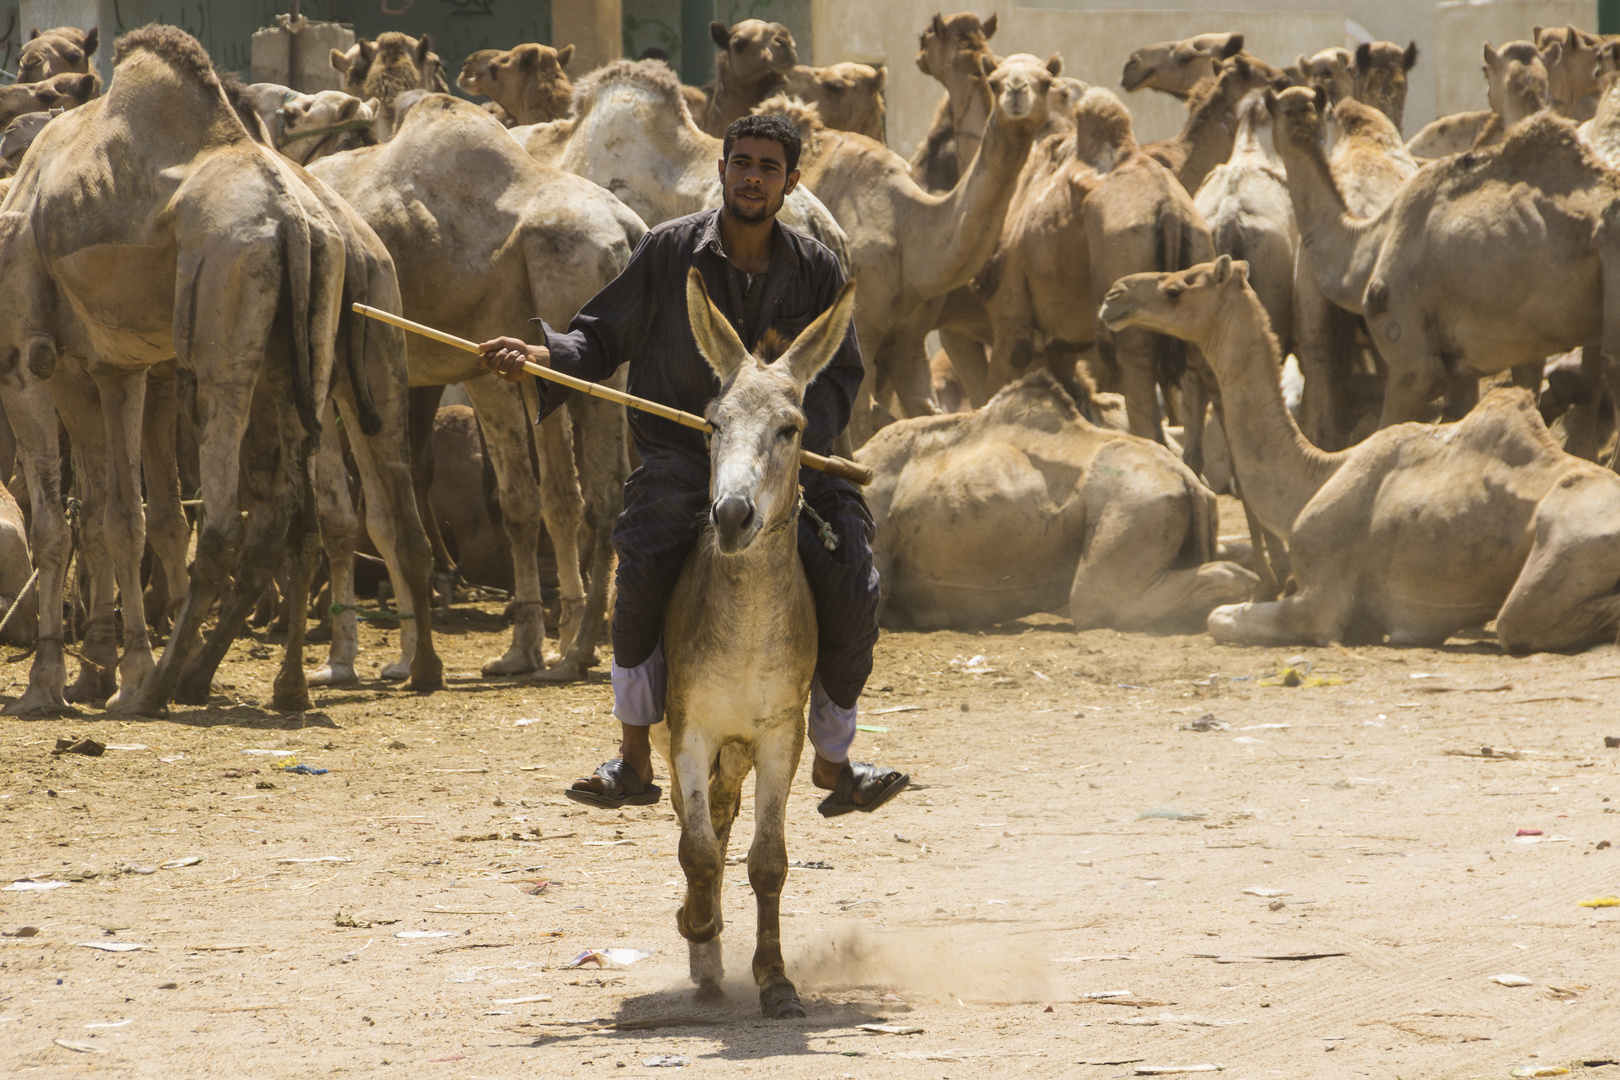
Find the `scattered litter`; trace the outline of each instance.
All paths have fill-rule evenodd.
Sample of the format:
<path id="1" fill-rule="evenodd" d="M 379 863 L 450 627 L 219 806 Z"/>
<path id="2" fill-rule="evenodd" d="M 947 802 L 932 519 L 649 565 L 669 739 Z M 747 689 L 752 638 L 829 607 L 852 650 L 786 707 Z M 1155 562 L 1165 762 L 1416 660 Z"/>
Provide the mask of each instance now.
<path id="1" fill-rule="evenodd" d="M 925 711 L 925 707 L 913 705 L 898 705 L 876 710 L 870 710 L 866 715 L 883 715 L 903 712 L 918 711 Z"/>
<path id="2" fill-rule="evenodd" d="M 1233 963 L 1303 961 L 1344 956 L 1349 955 L 1344 952 L 1322 953 L 1274 954 L 1267 955 L 1217 954 L 1194 953 L 1190 955 L 1196 958 L 1209 958 L 1218 963 L 1228 964 Z"/>
<path id="3" fill-rule="evenodd" d="M 119 751 L 139 751 L 151 749 L 143 744 L 128 744 L 122 745 L 110 744 L 106 744 L 104 749 Z"/>
<path id="4" fill-rule="evenodd" d="M 1264 723 L 1260 724 L 1245 726 L 1239 730 L 1245 731 L 1267 729 L 1289 729 L 1293 725 L 1286 723 Z"/>
<path id="5" fill-rule="evenodd" d="M 299 763 L 290 763 L 278 766 L 279 770 L 286 773 L 302 775 L 324 775 L 330 771 L 326 768 L 319 768 Z"/>
<path id="6" fill-rule="evenodd" d="M 89 1042 L 73 1041 L 60 1038 L 53 1040 L 56 1045 L 81 1053 L 100 1054 L 107 1054 L 108 1050 Z"/>
<path id="7" fill-rule="evenodd" d="M 912 842 L 911 838 L 904 834 L 896 832 L 893 836 L 897 842 L 906 843 L 908 844 Z"/>
<path id="8" fill-rule="evenodd" d="M 949 661 L 950 666 L 959 668 L 964 674 L 994 674 L 997 670 L 986 663 L 986 657 L 981 654 L 968 658 L 956 657 Z"/>
<path id="9" fill-rule="evenodd" d="M 1119 954 L 1121 955 L 1098 955 L 1078 956 L 1063 958 L 1054 958 L 1052 962 L 1057 963 L 1070 963 L 1104 961 L 1135 960 L 1134 956 Z"/>
<path id="10" fill-rule="evenodd" d="M 680 1055 L 664 1055 L 648 1057 L 641 1060 L 644 1067 L 670 1067 L 677 1068 L 687 1066 L 691 1062 L 688 1057 Z"/>
<path id="11" fill-rule="evenodd" d="M 1132 991 L 1128 990 L 1113 990 L 1109 991 L 1104 991 L 1085 993 L 1079 996 L 1085 999 L 1094 1000 L 1114 999 L 1134 996 Z"/>
<path id="12" fill-rule="evenodd" d="M 549 995 L 533 995 L 529 996 L 503 999 L 494 999 L 493 1004 L 508 1005 L 523 1004 L 543 1002 L 549 1002 L 554 999 Z"/>
<path id="13" fill-rule="evenodd" d="M 11 927 L 0 932 L 0 936 L 22 938 L 31 938 L 37 936 L 40 931 L 38 927 L 29 925 Z"/>
<path id="14" fill-rule="evenodd" d="M 1524 1065 L 1513 1068 L 1510 1072 L 1510 1076 L 1518 1078 L 1531 1077 L 1543 1077 L 1564 1075 L 1570 1072 L 1568 1068 L 1557 1066 Z"/>
<path id="15" fill-rule="evenodd" d="M 222 943 L 218 944 L 192 945 L 187 947 L 189 951 L 200 952 L 240 952 L 255 948 L 252 943 Z"/>
<path id="16" fill-rule="evenodd" d="M 1153 808 L 1141 812 L 1136 820 L 1155 819 L 1164 819 L 1180 821 L 1189 821 L 1202 820 L 1208 817 L 1210 813 L 1203 811 L 1183 811 L 1172 808 Z"/>
<path id="17" fill-rule="evenodd" d="M 261 749 L 245 749 L 240 752 L 245 755 L 268 756 L 293 756 L 297 751 L 291 750 Z"/>
<path id="18" fill-rule="evenodd" d="M 133 1023 L 132 1019 L 126 1019 L 116 1022 L 94 1023 L 87 1024 L 84 1026 L 88 1029 L 118 1028 Z"/>
<path id="19" fill-rule="evenodd" d="M 921 1027 L 879 1023 L 869 1023 L 858 1025 L 858 1030 L 868 1031 L 876 1033 L 894 1035 L 908 1035 L 924 1033 Z"/>
<path id="20" fill-rule="evenodd" d="M 1515 836 L 1543 836 L 1543 830 L 1537 829 L 1518 829 Z"/>
<path id="21" fill-rule="evenodd" d="M 324 856 L 320 857 L 294 857 L 278 858 L 274 860 L 277 864 L 295 864 L 331 862 L 336 863 L 346 863 L 352 861 L 350 857 L 336 856 Z"/>
<path id="22" fill-rule="evenodd" d="M 820 860 L 808 861 L 793 860 L 788 863 L 791 868 L 827 870 L 834 869 L 833 865 L 825 861 Z"/>
<path id="23" fill-rule="evenodd" d="M 652 956 L 653 951 L 627 948 L 612 948 L 603 950 L 587 949 L 564 966 L 570 968 L 581 968 L 592 963 L 599 968 L 621 969 Z"/>
<path id="24" fill-rule="evenodd" d="M 103 951 L 116 952 L 128 952 L 140 950 L 145 947 L 143 944 L 123 942 L 97 942 L 85 942 L 77 943 L 82 947 L 86 947 Z"/>
<path id="25" fill-rule="evenodd" d="M 1182 725 L 1180 729 L 1197 732 L 1220 731 L 1229 730 L 1231 725 L 1226 722 L 1218 720 L 1213 713 L 1207 713 L 1198 719 Z"/>
<path id="26" fill-rule="evenodd" d="M 68 886 L 69 882 L 57 880 L 35 881 L 26 878 L 0 888 L 0 891 L 47 891 Z"/>
<path id="27" fill-rule="evenodd" d="M 611 841 L 589 841 L 583 842 L 583 846 L 636 846 L 636 841 L 629 839 L 620 839 Z"/>
<path id="28" fill-rule="evenodd" d="M 1218 686 L 1222 677 L 1217 673 L 1211 673 L 1206 678 L 1198 680 L 1191 680 L 1190 685 L 1205 687 L 1211 687 Z"/>
<path id="29" fill-rule="evenodd" d="M 1151 687 L 1142 685 L 1120 683 L 1122 684 L 1116 684 L 1116 688 L 1132 690 L 1140 690 L 1144 691 L 1153 689 Z"/>
<path id="30" fill-rule="evenodd" d="M 542 718 L 538 717 L 532 717 L 530 718 L 521 718 L 515 721 L 515 726 L 519 727 L 526 726 L 540 722 Z"/>
<path id="31" fill-rule="evenodd" d="M 1533 981 L 1527 977 L 1517 974 L 1505 973 L 1490 977 L 1492 981 L 1504 986 L 1517 987 L 1533 985 Z"/>
<path id="32" fill-rule="evenodd" d="M 1620 748 L 1620 736 L 1605 736 L 1604 741 L 1605 748 Z"/>
<path id="33" fill-rule="evenodd" d="M 395 938 L 408 939 L 420 939 L 441 938 L 453 936 L 453 932 L 445 930 L 408 930 L 395 933 Z"/>
<path id="34" fill-rule="evenodd" d="M 857 730 L 872 733 L 886 733 L 889 731 L 888 727 L 857 724 Z"/>
<path id="35" fill-rule="evenodd" d="M 1520 835 L 1513 838 L 1513 843 L 1522 844 L 1569 842 L 1570 837 L 1559 835 L 1535 835 Z"/>
<path id="36" fill-rule="evenodd" d="M 1214 1072 L 1223 1071 L 1224 1066 L 1216 1064 L 1196 1064 L 1198 1065 L 1168 1066 L 1138 1065 L 1134 1071 L 1135 1075 L 1161 1075 L 1191 1073 Z"/>
<path id="37" fill-rule="evenodd" d="M 1241 890 L 1242 894 L 1254 896 L 1269 899 L 1287 895 L 1285 891 L 1275 889 L 1253 886 Z"/>
<path id="38" fill-rule="evenodd" d="M 183 868 L 200 864 L 201 858 L 196 856 L 192 856 L 166 862 L 161 864 L 159 868 L 167 870 Z"/>
<path id="39" fill-rule="evenodd" d="M 1601 896 L 1578 901 L 1578 906 L 1590 908 L 1620 907 L 1620 898 L 1612 896 Z"/>
<path id="40" fill-rule="evenodd" d="M 56 745 L 53 753 L 58 755 L 66 753 L 80 754 L 87 756 L 102 756 L 107 748 L 106 744 L 92 738 L 83 738 L 61 737 L 56 740 Z"/>
<path id="41" fill-rule="evenodd" d="M 1263 744 L 1263 740 L 1249 736 L 1239 736 L 1234 739 L 1234 742 L 1241 744 L 1259 745 Z"/>

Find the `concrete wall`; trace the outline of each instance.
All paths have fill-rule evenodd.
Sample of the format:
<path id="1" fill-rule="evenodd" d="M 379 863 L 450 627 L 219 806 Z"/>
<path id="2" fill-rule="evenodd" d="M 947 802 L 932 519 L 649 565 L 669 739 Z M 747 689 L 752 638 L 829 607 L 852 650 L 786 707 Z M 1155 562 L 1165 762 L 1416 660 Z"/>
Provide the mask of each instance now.
<path id="1" fill-rule="evenodd" d="M 1508 41 L 1530 39 L 1534 25 L 1555 26 L 1571 24 L 1588 31 L 1597 31 L 1597 0 L 1457 0 L 1438 4 L 1435 10 L 1437 97 L 1438 115 L 1487 108 L 1486 85 L 1483 73 L 1483 44 L 1487 41 L 1498 47 Z"/>

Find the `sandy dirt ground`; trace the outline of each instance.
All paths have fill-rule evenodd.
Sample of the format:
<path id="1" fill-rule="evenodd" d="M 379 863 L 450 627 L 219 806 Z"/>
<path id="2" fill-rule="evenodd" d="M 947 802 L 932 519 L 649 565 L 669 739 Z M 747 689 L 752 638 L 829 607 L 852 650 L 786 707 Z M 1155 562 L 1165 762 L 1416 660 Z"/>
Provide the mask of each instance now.
<path id="1" fill-rule="evenodd" d="M 673 918 L 682 886 L 671 807 L 591 812 L 561 797 L 562 784 L 610 755 L 618 737 L 605 676 L 561 689 L 479 681 L 476 670 L 504 646 L 498 605 L 459 608 L 440 631 L 452 689 L 415 698 L 376 682 L 316 692 L 317 710 L 291 718 L 264 710 L 275 658 L 261 635 L 232 648 L 215 705 L 144 723 L 85 715 L 0 721 L 0 925 L 39 932 L 0 939 L 0 1075 L 590 1077 L 689 1074 L 796 1078 L 1124 1077 L 1150 1066 L 1221 1065 L 1231 1077 L 1506 1077 L 1519 1065 L 1620 1079 L 1620 908 L 1580 905 L 1619 892 L 1620 756 L 1620 650 L 1507 658 L 1482 631 L 1437 650 L 1220 648 L 1207 637 L 1074 632 L 1059 618 L 1035 617 L 985 633 L 884 634 L 864 707 L 858 756 L 908 767 L 915 784 L 880 813 L 822 820 L 805 759 L 790 802 L 789 858 L 821 865 L 791 871 L 783 903 L 785 946 L 809 1014 L 804 1021 L 763 1021 L 749 971 L 754 909 L 743 866 L 727 872 L 728 1002 L 696 1002 Z M 623 970 L 570 967 L 583 950 L 650 950 Z M 113 746 L 100 758 L 50 752 L 62 735 L 91 736 Z M 361 664 L 387 659 L 395 635 L 367 625 Z M 1 669 L 12 701 L 26 679 L 26 660 Z M 752 830 L 750 793 L 732 843 L 742 854 Z M 328 772 L 297 776 L 276 768 L 290 759 Z M 17 889 L 18 878 L 66 886 Z"/>

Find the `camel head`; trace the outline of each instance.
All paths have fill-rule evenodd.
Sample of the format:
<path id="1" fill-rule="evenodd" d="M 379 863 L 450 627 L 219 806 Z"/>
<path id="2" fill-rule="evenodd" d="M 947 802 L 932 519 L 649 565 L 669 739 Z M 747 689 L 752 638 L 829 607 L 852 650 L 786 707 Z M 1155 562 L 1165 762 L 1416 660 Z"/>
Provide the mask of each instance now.
<path id="1" fill-rule="evenodd" d="M 364 102 L 341 91 L 326 90 L 311 94 L 299 95 L 283 103 L 275 112 L 278 119 L 276 142 L 277 148 L 301 164 L 308 164 L 306 155 L 317 149 L 323 135 L 352 130 L 362 132 L 362 142 L 375 143 L 375 138 L 371 133 L 381 103 L 375 98 Z"/>
<path id="2" fill-rule="evenodd" d="M 1354 79 L 1353 96 L 1358 100 L 1380 110 L 1399 128 L 1403 121 L 1408 82 L 1407 74 L 1417 62 L 1419 52 L 1414 41 L 1403 49 L 1395 43 L 1384 41 L 1360 44 L 1356 51 L 1353 72 Z"/>
<path id="3" fill-rule="evenodd" d="M 89 60 L 99 47 L 99 28 L 82 31 L 73 27 L 60 27 L 41 32 L 36 28 L 21 51 L 17 80 L 20 84 L 38 82 L 57 74 L 89 72 Z"/>
<path id="4" fill-rule="evenodd" d="M 1548 44 L 1545 50 L 1540 50 L 1532 41 L 1507 42 L 1498 52 L 1488 41 L 1483 46 L 1484 72 L 1488 85 L 1488 98 L 1492 109 L 1501 116 L 1504 127 L 1509 127 L 1524 118 L 1551 105 L 1548 63 L 1557 64 L 1562 57 L 1562 47 L 1555 41 Z"/>
<path id="5" fill-rule="evenodd" d="M 993 37 L 998 26 L 998 17 L 995 13 L 982 20 L 975 13 L 963 12 L 947 16 L 936 13 L 919 38 L 919 50 L 916 61 L 920 71 L 948 85 L 953 72 L 964 72 L 975 77 L 981 69 L 981 57 L 990 54 L 988 40 Z"/>
<path id="6" fill-rule="evenodd" d="M 793 526 L 797 506 L 801 439 L 806 420 L 802 407 L 804 391 L 833 358 L 846 338 L 854 306 L 854 281 L 847 281 L 833 303 L 771 362 L 749 353 L 728 320 L 711 302 L 700 274 L 694 267 L 687 278 L 687 307 L 696 345 L 721 382 L 719 392 L 705 413 L 711 427 L 711 519 L 717 549 L 726 556 L 742 553 L 762 534 Z"/>
<path id="7" fill-rule="evenodd" d="M 24 154 L 42 129 L 52 118 L 48 112 L 35 112 L 22 115 L 11 121 L 0 136 L 0 159 L 4 164 L 0 172 L 8 175 L 17 172 Z"/>
<path id="8" fill-rule="evenodd" d="M 985 72 L 995 105 L 995 116 L 1001 122 L 1036 130 L 1046 122 L 1049 114 L 1049 96 L 1054 81 L 1062 72 L 1062 57 L 1055 53 L 1045 62 L 1030 54 L 1012 54 L 997 66 L 985 68 Z"/>
<path id="9" fill-rule="evenodd" d="M 1594 72 L 1594 77 L 1600 84 L 1605 83 L 1616 74 L 1620 72 L 1620 40 L 1605 43 L 1598 52 Z"/>
<path id="10" fill-rule="evenodd" d="M 1129 92 L 1152 87 L 1184 100 L 1195 85 L 1214 74 L 1216 62 L 1238 55 L 1244 47 L 1244 36 L 1240 33 L 1227 32 L 1200 35 L 1180 41 L 1162 42 L 1145 46 L 1130 54 L 1123 71 L 1120 85 Z"/>
<path id="11" fill-rule="evenodd" d="M 1137 273 L 1121 278 L 1108 290 L 1098 316 L 1112 332 L 1138 327 L 1196 343 L 1209 340 L 1220 329 L 1226 318 L 1227 297 L 1248 291 L 1248 264 L 1223 254 L 1212 263 L 1204 263 L 1182 271 Z"/>
<path id="12" fill-rule="evenodd" d="M 841 129 L 862 132 L 881 132 L 885 108 L 882 91 L 886 83 L 887 69 L 854 62 L 843 62 L 822 68 L 799 68 L 795 74 L 809 73 L 815 82 L 816 93 L 824 116 L 836 119 Z"/>
<path id="13" fill-rule="evenodd" d="M 1319 153 L 1325 142 L 1325 112 L 1328 107 L 1327 93 L 1323 88 L 1289 87 L 1279 93 L 1274 90 L 1265 91 L 1265 101 L 1273 122 L 1274 140 L 1279 151 L 1287 144 L 1312 147 Z"/>
<path id="14" fill-rule="evenodd" d="M 1564 27 L 1534 27 L 1532 40 L 1544 55 L 1544 63 L 1548 69 L 1552 104 L 1561 111 L 1569 110 L 1583 98 L 1598 91 L 1602 73 L 1599 69 L 1600 54 L 1606 44 L 1601 36 L 1568 25 Z M 1555 60 L 1545 56 L 1551 44 L 1559 45 L 1559 54 Z"/>
<path id="15" fill-rule="evenodd" d="M 419 40 L 397 32 L 386 32 L 374 41 L 361 38 L 346 51 L 331 50 L 330 58 L 333 68 L 345 77 L 345 92 L 362 99 L 379 96 L 387 105 L 397 94 L 409 89 L 421 89 L 448 94 L 449 88 L 441 59 L 431 49 L 431 40 L 426 34 Z"/>
<path id="16" fill-rule="evenodd" d="M 1348 50 L 1338 47 L 1323 50 L 1310 57 L 1299 55 L 1290 73 L 1297 71 L 1299 85 L 1314 87 L 1320 86 L 1327 91 L 1330 103 L 1336 103 L 1346 97 L 1353 96 L 1354 89 L 1353 56 Z"/>
<path id="17" fill-rule="evenodd" d="M 711 39 L 722 51 L 729 76 L 742 85 L 751 85 L 774 76 L 780 76 L 799 63 L 795 43 L 787 28 L 783 24 L 748 18 L 729 28 L 717 21 L 710 24 Z M 717 66 L 723 61 L 717 58 Z"/>
<path id="18" fill-rule="evenodd" d="M 99 75 L 92 73 L 65 73 L 31 84 L 18 83 L 0 88 L 0 129 L 19 116 L 34 113 L 45 113 L 55 109 L 73 109 L 99 95 L 101 85 Z"/>
<path id="19" fill-rule="evenodd" d="M 472 96 L 492 97 L 498 88 L 489 66 L 492 59 L 503 54 L 505 50 L 493 49 L 482 49 L 471 53 L 465 58 L 463 68 L 456 80 L 456 86 L 464 92 Z"/>

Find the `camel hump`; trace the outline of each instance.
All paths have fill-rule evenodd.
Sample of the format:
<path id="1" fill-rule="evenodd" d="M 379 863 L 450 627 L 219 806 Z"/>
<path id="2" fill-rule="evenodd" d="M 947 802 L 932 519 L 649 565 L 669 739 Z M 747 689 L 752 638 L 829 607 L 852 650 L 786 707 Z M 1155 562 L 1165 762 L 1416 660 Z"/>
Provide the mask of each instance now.
<path id="1" fill-rule="evenodd" d="M 156 23 L 148 24 L 121 36 L 114 43 L 114 68 L 118 67 L 135 52 L 149 53 L 178 71 L 188 74 L 210 87 L 217 86 L 218 82 L 211 59 L 206 51 L 194 37 L 177 27 Z"/>
<path id="2" fill-rule="evenodd" d="M 980 425 L 1023 427 L 1055 432 L 1084 419 L 1073 399 L 1053 375 L 1043 368 L 1024 376 L 1001 389 L 985 406 L 973 414 Z"/>

